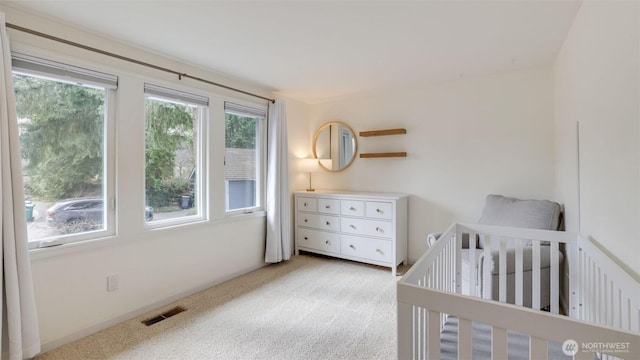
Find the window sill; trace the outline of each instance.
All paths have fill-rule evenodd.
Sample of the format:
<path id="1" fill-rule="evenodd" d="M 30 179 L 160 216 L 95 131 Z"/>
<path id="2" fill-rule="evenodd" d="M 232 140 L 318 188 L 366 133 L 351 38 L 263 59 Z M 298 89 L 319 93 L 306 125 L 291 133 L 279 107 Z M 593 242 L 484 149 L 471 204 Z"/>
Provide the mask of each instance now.
<path id="1" fill-rule="evenodd" d="M 231 215 L 227 214 L 224 218 L 210 221 L 201 219 L 186 223 L 174 224 L 166 226 L 150 228 L 146 228 L 141 233 L 128 235 L 108 235 L 102 237 L 67 243 L 55 246 L 31 249 L 28 252 L 31 260 L 39 260 L 99 249 L 123 245 L 130 244 L 134 241 L 146 241 L 155 238 L 159 231 L 169 235 L 173 232 L 182 232 L 185 226 L 194 227 L 201 227 L 214 226 L 218 224 L 250 220 L 250 219 L 266 217 L 266 211 L 256 211 L 248 214 L 240 213 Z"/>
<path id="2" fill-rule="evenodd" d="M 59 245 L 30 249 L 28 253 L 31 260 L 39 260 L 73 253 L 102 248 L 114 245 L 114 241 L 118 237 L 114 235 L 109 235 L 109 236 L 64 243 Z"/>
<path id="3" fill-rule="evenodd" d="M 240 211 L 234 212 L 229 212 L 225 213 L 225 217 L 224 218 L 217 221 L 217 222 L 221 222 L 234 221 L 240 220 L 253 217 L 266 217 L 266 211 L 262 210 L 255 210 L 257 211 L 245 212 Z"/>

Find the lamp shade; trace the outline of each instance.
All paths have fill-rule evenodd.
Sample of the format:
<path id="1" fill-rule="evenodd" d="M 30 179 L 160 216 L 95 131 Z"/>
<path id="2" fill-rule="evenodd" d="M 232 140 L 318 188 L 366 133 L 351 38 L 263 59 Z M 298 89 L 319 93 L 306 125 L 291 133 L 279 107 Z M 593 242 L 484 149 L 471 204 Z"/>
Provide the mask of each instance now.
<path id="1" fill-rule="evenodd" d="M 319 171 L 319 164 L 318 159 L 312 158 L 308 159 L 301 159 L 301 171 L 304 172 L 310 172 L 308 173 Z"/>

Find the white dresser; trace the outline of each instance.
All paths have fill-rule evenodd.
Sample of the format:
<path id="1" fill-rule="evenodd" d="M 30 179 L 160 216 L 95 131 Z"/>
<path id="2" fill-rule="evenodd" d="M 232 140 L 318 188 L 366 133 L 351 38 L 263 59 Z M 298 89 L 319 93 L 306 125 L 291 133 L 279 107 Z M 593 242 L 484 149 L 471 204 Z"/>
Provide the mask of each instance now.
<path id="1" fill-rule="evenodd" d="M 392 275 L 396 276 L 396 267 L 401 263 L 407 264 L 407 229 L 408 197 L 403 194 L 353 192 L 337 192 L 320 190 L 312 192 L 301 191 L 295 193 L 296 218 L 295 223 L 295 252 L 305 251 L 388 267 L 392 268 Z"/>

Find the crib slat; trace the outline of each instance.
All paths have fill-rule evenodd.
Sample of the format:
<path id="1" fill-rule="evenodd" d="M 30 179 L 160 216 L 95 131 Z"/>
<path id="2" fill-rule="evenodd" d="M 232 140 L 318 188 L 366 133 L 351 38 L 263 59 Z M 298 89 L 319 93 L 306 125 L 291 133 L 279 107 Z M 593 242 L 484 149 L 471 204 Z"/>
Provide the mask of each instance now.
<path id="1" fill-rule="evenodd" d="M 441 316 L 440 312 L 428 311 L 427 316 L 427 329 L 426 358 L 430 360 L 440 360 L 440 322 Z M 398 357 L 400 359 L 402 358 Z"/>
<path id="2" fill-rule="evenodd" d="M 562 269 L 563 279 L 566 279 L 565 271 L 569 271 L 569 284 L 567 304 L 568 315 L 575 318 L 580 318 L 580 295 L 581 293 L 580 288 L 581 276 L 582 272 L 581 267 L 580 252 L 577 245 L 566 244 L 565 247 L 567 258 L 567 269 Z"/>
<path id="3" fill-rule="evenodd" d="M 532 292 L 532 309 L 540 309 L 540 280 L 541 276 L 540 271 L 540 240 L 533 240 L 532 243 Z"/>
<path id="4" fill-rule="evenodd" d="M 595 288 L 596 290 L 594 294 L 595 296 L 594 314 L 595 318 L 594 321 L 597 323 L 601 323 L 601 294 L 602 290 L 601 286 L 600 269 L 594 261 L 594 272 Z"/>
<path id="5" fill-rule="evenodd" d="M 515 250 L 515 304 L 519 306 L 523 306 L 523 241 L 520 239 L 516 239 Z"/>
<path id="6" fill-rule="evenodd" d="M 615 326 L 620 328 L 627 329 L 625 326 L 625 316 L 627 315 L 625 306 L 626 304 L 627 298 L 625 295 L 625 293 L 621 287 L 617 287 L 617 303 L 616 318 L 618 323 Z"/>
<path id="7" fill-rule="evenodd" d="M 622 301 L 621 310 L 621 328 L 629 330 L 631 329 L 631 314 L 630 310 L 631 308 L 631 304 L 629 299 L 625 297 L 624 297 L 620 300 Z"/>
<path id="8" fill-rule="evenodd" d="M 484 239 L 484 248 L 483 273 L 483 280 L 481 288 L 482 290 L 482 297 L 486 299 L 491 299 L 492 295 L 492 288 L 491 263 L 492 259 L 491 252 L 491 237 L 487 235 Z"/>
<path id="9" fill-rule="evenodd" d="M 587 277 L 585 287 L 587 291 L 585 298 L 585 312 L 586 310 L 585 318 L 587 321 L 594 322 L 595 319 L 593 318 L 595 302 L 596 302 L 594 297 L 595 293 L 595 289 L 594 274 L 593 268 L 590 257 L 586 254 Z M 592 299 L 594 301 L 588 301 Z"/>
<path id="10" fill-rule="evenodd" d="M 436 258 L 433 264 L 435 273 L 431 273 L 431 279 L 430 279 L 432 283 L 435 288 L 441 290 L 442 288 L 441 278 L 443 269 L 442 262 L 443 253 L 441 252 Z M 446 251 L 446 246 L 443 251 L 443 252 Z"/>
<path id="11" fill-rule="evenodd" d="M 531 336 L 529 343 L 529 359 L 548 359 L 547 340 Z"/>
<path id="12" fill-rule="evenodd" d="M 492 343 L 491 358 L 494 359 L 508 359 L 508 345 L 507 330 L 502 328 L 496 327 L 492 327 L 492 334 L 491 345 Z"/>
<path id="13" fill-rule="evenodd" d="M 504 303 L 507 299 L 507 270 L 506 247 L 506 243 L 504 238 L 499 239 L 499 301 Z"/>
<path id="14" fill-rule="evenodd" d="M 476 233 L 469 233 L 469 265 L 470 263 L 469 270 L 469 296 L 478 296 L 476 288 L 477 279 L 476 256 Z"/>
<path id="15" fill-rule="evenodd" d="M 589 303 L 585 300 L 591 295 L 592 287 L 590 280 L 590 266 L 588 257 L 584 251 L 583 251 L 582 255 L 583 259 L 583 281 L 580 288 L 582 295 L 581 303 L 582 309 L 582 320 L 590 321 Z"/>
<path id="16" fill-rule="evenodd" d="M 472 359 L 472 323 L 470 320 L 459 318 L 458 321 L 458 359 Z"/>
<path id="17" fill-rule="evenodd" d="M 398 326 L 397 329 L 398 334 L 397 351 L 399 359 L 410 359 L 415 358 L 412 353 L 414 338 L 415 334 L 414 330 L 415 326 L 414 320 L 414 306 L 401 302 L 397 302 L 397 318 L 398 324 L 404 324 L 404 326 Z M 407 324 L 414 324 L 410 328 Z"/>
<path id="18" fill-rule="evenodd" d="M 613 289 L 611 280 L 609 278 L 608 273 L 603 273 L 604 289 L 604 295 L 603 293 L 604 299 L 604 323 L 608 325 L 612 325 L 613 321 L 613 311 L 612 307 L 613 303 Z"/>
<path id="19" fill-rule="evenodd" d="M 415 344 L 416 350 L 415 349 L 416 356 L 413 358 L 424 358 L 427 345 L 427 328 L 426 317 L 427 309 L 421 308 L 417 308 L 416 319 L 415 333 L 417 337 Z"/>
<path id="20" fill-rule="evenodd" d="M 584 252 L 581 247 L 578 250 L 578 271 L 573 271 L 573 276 L 578 278 L 578 286 L 575 287 L 578 297 L 577 301 L 576 318 L 583 320 L 585 320 L 584 303 L 584 299 L 586 291 L 586 284 L 585 277 L 587 273 L 586 271 L 585 262 Z"/>
<path id="21" fill-rule="evenodd" d="M 462 292 L 462 260 L 461 262 L 462 256 L 462 241 L 463 235 L 459 230 L 456 239 L 456 244 L 454 256 L 455 256 L 454 260 L 455 268 L 455 289 L 454 289 L 456 293 L 461 294 Z"/>
<path id="22" fill-rule="evenodd" d="M 550 245 L 550 300 L 551 312 L 555 314 L 559 313 L 559 273 L 559 247 L 558 243 L 552 242 Z"/>

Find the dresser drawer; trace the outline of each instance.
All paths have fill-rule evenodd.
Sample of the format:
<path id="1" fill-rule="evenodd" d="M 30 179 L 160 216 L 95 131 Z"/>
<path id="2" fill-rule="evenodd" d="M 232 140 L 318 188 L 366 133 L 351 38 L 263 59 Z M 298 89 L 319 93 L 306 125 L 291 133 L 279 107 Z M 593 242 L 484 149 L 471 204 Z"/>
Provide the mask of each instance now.
<path id="1" fill-rule="evenodd" d="M 393 258 L 392 253 L 392 242 L 387 240 L 372 239 L 346 235 L 342 235 L 340 242 L 341 246 L 340 249 L 342 255 L 346 256 L 355 257 L 383 262 L 387 263 L 391 263 Z"/>
<path id="2" fill-rule="evenodd" d="M 331 199 L 319 198 L 317 202 L 318 207 L 317 211 L 321 213 L 336 214 L 336 215 L 340 213 L 340 201 L 336 199 Z"/>
<path id="3" fill-rule="evenodd" d="M 315 214 L 299 213 L 298 220 L 297 222 L 299 226 L 309 227 L 319 229 L 333 231 L 339 231 L 340 225 L 340 221 L 338 216 L 321 215 Z"/>
<path id="4" fill-rule="evenodd" d="M 366 209 L 365 213 L 368 218 L 388 219 L 392 219 L 393 215 L 393 204 L 389 202 L 378 202 L 368 201 L 366 204 Z"/>
<path id="5" fill-rule="evenodd" d="M 394 233 L 393 225 L 391 221 L 374 220 L 354 218 L 341 218 L 341 224 L 340 228 L 343 233 L 358 235 L 374 236 L 379 237 L 389 238 L 393 237 Z"/>
<path id="6" fill-rule="evenodd" d="M 297 202 L 297 209 L 301 211 L 311 211 L 315 212 L 317 209 L 317 200 L 316 198 L 304 197 L 298 197 Z"/>
<path id="7" fill-rule="evenodd" d="M 340 252 L 340 236 L 339 234 L 299 228 L 298 232 L 297 245 L 299 247 L 317 250 L 339 254 Z"/>
<path id="8" fill-rule="evenodd" d="M 340 209 L 341 209 L 340 213 L 343 215 L 352 216 L 356 216 L 360 217 L 364 216 L 364 201 L 354 200 L 340 200 Z"/>
<path id="9" fill-rule="evenodd" d="M 392 275 L 396 276 L 398 263 L 407 261 L 407 228 L 408 196 L 400 194 L 372 193 L 361 192 L 331 191 L 296 191 L 294 200 L 295 220 L 295 250 L 297 255 L 301 251 L 320 254 L 388 267 L 392 268 Z"/>

